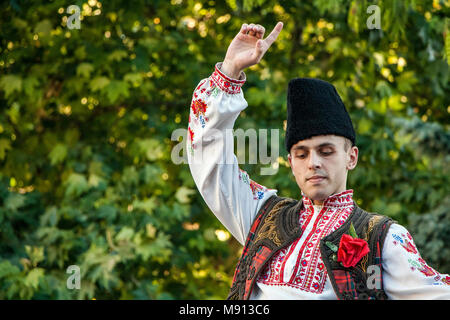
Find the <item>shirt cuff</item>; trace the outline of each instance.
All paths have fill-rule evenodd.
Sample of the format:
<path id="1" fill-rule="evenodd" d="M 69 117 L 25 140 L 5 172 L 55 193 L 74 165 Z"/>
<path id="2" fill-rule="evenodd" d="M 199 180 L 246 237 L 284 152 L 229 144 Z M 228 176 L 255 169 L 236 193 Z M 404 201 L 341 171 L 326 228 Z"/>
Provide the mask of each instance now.
<path id="1" fill-rule="evenodd" d="M 237 94 L 241 92 L 241 88 L 246 80 L 246 75 L 242 70 L 239 79 L 234 79 L 228 76 L 220 70 L 222 66 L 223 62 L 218 62 L 215 66 L 215 70 L 212 75 L 212 79 L 219 88 L 223 91 L 229 94 Z"/>

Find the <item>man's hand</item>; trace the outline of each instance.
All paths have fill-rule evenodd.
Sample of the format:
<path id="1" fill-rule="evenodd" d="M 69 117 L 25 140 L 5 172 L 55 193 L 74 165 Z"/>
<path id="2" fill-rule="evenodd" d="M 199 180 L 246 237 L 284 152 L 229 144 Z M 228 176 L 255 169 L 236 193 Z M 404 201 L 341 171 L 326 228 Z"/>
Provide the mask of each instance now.
<path id="1" fill-rule="evenodd" d="M 228 48 L 222 67 L 223 72 L 232 78 L 238 78 L 242 70 L 258 63 L 272 44 L 277 38 L 283 27 L 283 22 L 278 22 L 274 29 L 267 38 L 263 39 L 265 28 L 260 25 L 250 24 L 251 25 L 243 24 L 239 32 L 232 41 Z"/>

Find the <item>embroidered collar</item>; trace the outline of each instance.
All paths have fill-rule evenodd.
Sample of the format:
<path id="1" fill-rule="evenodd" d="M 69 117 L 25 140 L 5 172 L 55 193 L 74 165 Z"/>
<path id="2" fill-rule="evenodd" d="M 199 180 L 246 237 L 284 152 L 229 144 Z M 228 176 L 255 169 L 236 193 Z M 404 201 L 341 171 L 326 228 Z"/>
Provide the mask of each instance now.
<path id="1" fill-rule="evenodd" d="M 342 208 L 344 207 L 353 206 L 353 191 L 352 189 L 348 189 L 339 193 L 331 195 L 326 199 L 325 200 L 323 204 L 323 207 L 332 208 Z M 301 192 L 302 196 L 302 200 L 306 208 L 312 210 L 313 213 L 314 211 L 314 207 L 313 209 L 314 204 L 312 200 L 306 196 L 303 192 Z"/>
<path id="2" fill-rule="evenodd" d="M 311 199 L 302 193 L 302 200 L 304 204 L 299 213 L 299 224 L 302 229 L 302 235 L 288 246 L 278 251 L 273 257 L 266 270 L 261 275 L 258 281 L 264 284 L 288 286 L 309 292 L 319 294 L 323 292 L 327 276 L 327 272 L 320 251 L 320 240 L 335 231 L 344 224 L 353 211 L 354 205 L 352 197 L 353 193 L 352 188 L 330 196 L 324 201 L 323 206 L 316 206 L 318 210 L 314 210 L 314 205 Z"/>

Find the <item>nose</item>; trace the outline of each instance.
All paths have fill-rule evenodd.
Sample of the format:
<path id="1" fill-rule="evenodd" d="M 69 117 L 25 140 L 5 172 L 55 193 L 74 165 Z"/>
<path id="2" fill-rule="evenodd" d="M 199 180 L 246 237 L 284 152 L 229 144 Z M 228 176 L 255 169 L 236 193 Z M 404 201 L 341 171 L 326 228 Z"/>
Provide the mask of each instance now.
<path id="1" fill-rule="evenodd" d="M 315 151 L 311 151 L 313 152 L 310 152 L 309 162 L 308 163 L 309 169 L 316 169 L 321 167 L 321 160 L 320 158 Z"/>

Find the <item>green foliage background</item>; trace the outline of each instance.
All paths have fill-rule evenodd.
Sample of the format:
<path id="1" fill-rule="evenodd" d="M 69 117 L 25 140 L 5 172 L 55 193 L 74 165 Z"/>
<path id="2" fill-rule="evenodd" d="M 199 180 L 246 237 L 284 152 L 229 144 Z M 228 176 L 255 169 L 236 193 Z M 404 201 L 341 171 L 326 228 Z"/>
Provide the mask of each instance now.
<path id="1" fill-rule="evenodd" d="M 424 259 L 433 267 L 444 273 L 450 272 L 449 154 L 450 148 L 448 62 L 450 58 L 449 1 L 324 1 L 227 0 L 198 2 L 190 0 L 153 1 L 32 1 L 10 0 L 0 13 L 0 299 L 221 299 L 226 296 L 240 248 L 209 211 L 195 187 L 187 164 L 174 164 L 170 154 L 178 141 L 171 141 L 171 133 L 178 128 L 187 128 L 191 95 L 198 82 L 212 73 L 215 63 L 223 59 L 228 45 L 243 23 L 257 23 L 265 26 L 268 34 L 279 20 L 286 25 L 279 37 L 259 65 L 246 70 L 248 78 L 243 90 L 249 106 L 237 120 L 236 128 L 282 128 L 286 113 L 286 87 L 290 78 L 302 76 L 322 78 L 335 84 L 352 116 L 358 134 L 359 164 L 349 175 L 347 187 L 354 189 L 356 202 L 364 208 L 391 216 L 411 230 Z M 280 169 L 275 176 L 258 176 L 259 166 L 242 166 L 256 182 L 280 190 L 280 195 L 299 198 L 300 192 L 286 165 L 286 152 L 280 155 Z M 77 264 L 81 269 L 81 290 L 66 289 L 66 267 Z M 67 7 L 74 3 L 82 9 L 81 30 L 67 28 Z M 366 28 L 367 6 L 377 4 L 381 10 L 381 30 Z"/>

